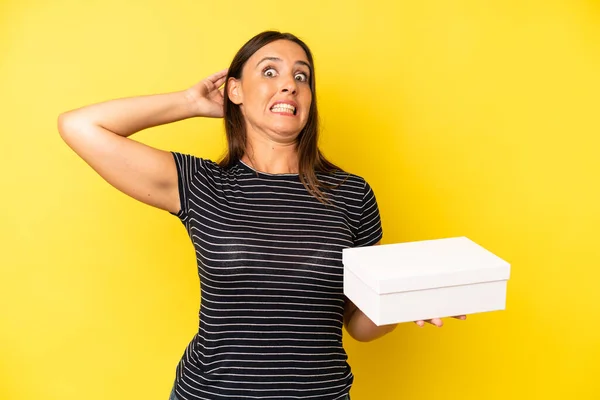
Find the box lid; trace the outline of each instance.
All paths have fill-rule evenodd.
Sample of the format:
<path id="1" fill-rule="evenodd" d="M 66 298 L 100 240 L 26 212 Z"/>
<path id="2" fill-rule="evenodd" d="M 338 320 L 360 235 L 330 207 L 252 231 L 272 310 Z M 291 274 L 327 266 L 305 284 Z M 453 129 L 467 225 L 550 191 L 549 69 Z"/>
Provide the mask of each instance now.
<path id="1" fill-rule="evenodd" d="M 510 272 L 510 264 L 466 237 L 457 237 L 422 241 L 343 249 L 343 265 L 379 294 L 428 289 L 502 280 L 508 280 Z"/>

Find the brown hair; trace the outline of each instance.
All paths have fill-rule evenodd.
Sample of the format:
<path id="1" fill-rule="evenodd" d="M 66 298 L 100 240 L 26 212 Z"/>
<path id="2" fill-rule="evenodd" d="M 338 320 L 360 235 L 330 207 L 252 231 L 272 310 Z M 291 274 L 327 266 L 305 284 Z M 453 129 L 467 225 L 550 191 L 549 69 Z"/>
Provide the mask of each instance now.
<path id="1" fill-rule="evenodd" d="M 234 57 L 228 71 L 224 92 L 224 115 L 226 135 L 229 149 L 218 165 L 225 168 L 233 166 L 244 155 L 246 148 L 246 125 L 240 107 L 231 101 L 228 96 L 228 86 L 229 78 L 241 79 L 244 65 L 251 56 L 262 47 L 276 40 L 288 40 L 301 46 L 305 52 L 310 65 L 310 86 L 312 97 L 307 123 L 297 137 L 297 147 L 299 162 L 298 168 L 300 180 L 310 194 L 314 196 L 321 202 L 328 203 L 326 196 L 322 189 L 334 187 L 321 182 L 317 177 L 317 173 L 331 173 L 343 170 L 326 159 L 318 148 L 318 137 L 319 131 L 316 95 L 314 65 L 312 54 L 307 45 L 293 34 L 274 31 L 265 31 L 255 36 L 243 45 Z"/>

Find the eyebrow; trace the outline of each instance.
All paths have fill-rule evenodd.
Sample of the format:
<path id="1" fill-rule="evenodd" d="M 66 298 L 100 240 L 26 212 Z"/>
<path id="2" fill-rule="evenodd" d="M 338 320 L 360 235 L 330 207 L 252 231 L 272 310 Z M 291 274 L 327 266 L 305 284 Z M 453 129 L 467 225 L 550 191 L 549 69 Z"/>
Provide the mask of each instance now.
<path id="1" fill-rule="evenodd" d="M 283 60 L 277 57 L 264 57 L 264 58 L 260 60 L 257 64 L 257 66 L 261 64 L 263 62 L 267 60 L 271 61 L 275 61 L 280 62 Z M 299 64 L 302 65 L 306 66 L 309 70 L 310 71 L 312 71 L 310 64 L 304 61 L 300 60 L 295 62 L 295 65 Z"/>

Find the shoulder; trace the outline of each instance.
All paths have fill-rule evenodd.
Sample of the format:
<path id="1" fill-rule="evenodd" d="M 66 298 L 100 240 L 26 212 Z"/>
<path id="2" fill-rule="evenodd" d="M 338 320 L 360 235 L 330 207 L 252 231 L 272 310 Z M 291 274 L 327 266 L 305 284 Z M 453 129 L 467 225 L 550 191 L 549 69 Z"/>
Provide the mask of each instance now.
<path id="1" fill-rule="evenodd" d="M 201 174 L 219 176 L 226 173 L 235 172 L 239 169 L 235 165 L 231 167 L 224 167 L 219 163 L 210 159 L 201 157 L 191 154 L 174 151 L 171 151 L 178 169 L 179 171 L 194 174 Z"/>
<path id="2" fill-rule="evenodd" d="M 376 203 L 375 194 L 371 186 L 365 177 L 360 175 L 344 171 L 336 171 L 336 172 L 325 174 L 319 174 L 319 180 L 324 186 L 326 191 L 334 202 L 340 204 L 344 204 L 348 207 L 355 208 L 364 208 L 365 206 L 374 202 Z"/>
<path id="3" fill-rule="evenodd" d="M 353 193 L 363 196 L 368 192 L 372 192 L 372 188 L 368 182 L 363 176 L 344 171 L 338 171 L 326 174 L 318 174 L 320 181 L 326 185 L 335 187 L 335 189 Z"/>

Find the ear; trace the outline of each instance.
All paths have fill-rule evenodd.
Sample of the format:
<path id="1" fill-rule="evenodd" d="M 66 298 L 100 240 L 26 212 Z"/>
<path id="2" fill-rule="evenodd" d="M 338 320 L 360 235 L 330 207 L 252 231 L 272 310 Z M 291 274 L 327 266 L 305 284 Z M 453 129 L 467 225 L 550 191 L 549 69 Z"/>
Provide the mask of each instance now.
<path id="1" fill-rule="evenodd" d="M 243 94 L 241 86 L 241 80 L 234 78 L 229 78 L 228 85 L 228 97 L 234 104 L 238 105 L 242 104 L 243 100 Z"/>

